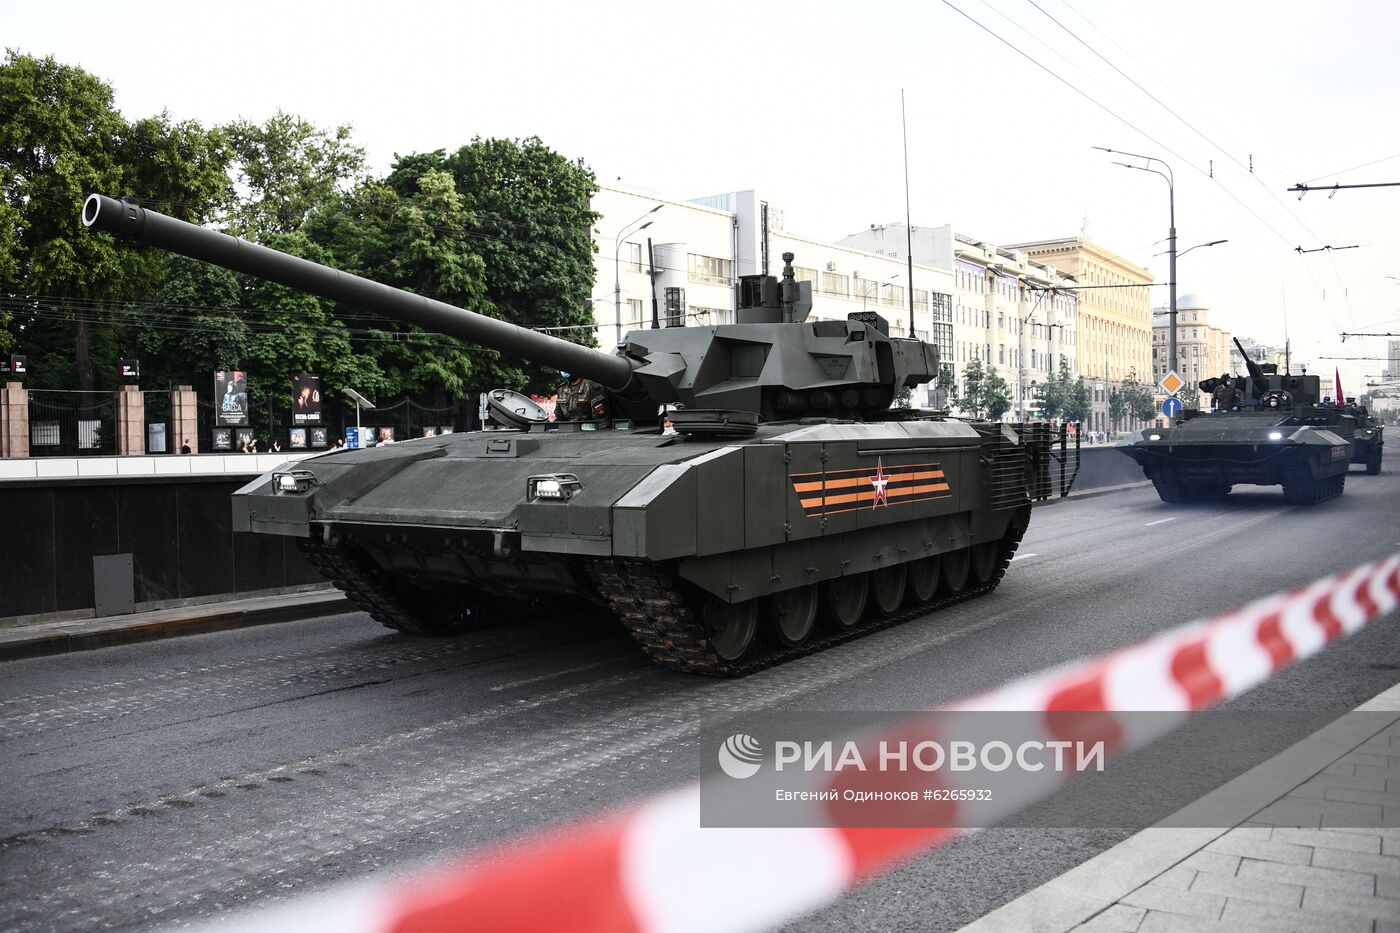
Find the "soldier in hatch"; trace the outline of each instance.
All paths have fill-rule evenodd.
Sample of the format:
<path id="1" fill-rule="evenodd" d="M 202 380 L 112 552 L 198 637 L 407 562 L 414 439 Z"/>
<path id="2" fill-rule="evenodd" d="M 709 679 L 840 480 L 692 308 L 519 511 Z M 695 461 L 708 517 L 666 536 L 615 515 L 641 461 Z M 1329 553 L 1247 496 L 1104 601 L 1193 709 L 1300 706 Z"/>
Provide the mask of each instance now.
<path id="1" fill-rule="evenodd" d="M 1221 376 L 1220 384 L 1212 391 L 1212 399 L 1214 407 L 1217 411 L 1230 411 L 1238 408 L 1241 403 L 1241 398 L 1232 374 L 1226 373 Z"/>
<path id="2" fill-rule="evenodd" d="M 605 392 L 600 384 L 583 378 L 575 374 L 563 373 L 565 380 L 557 389 L 557 399 L 555 411 L 556 422 L 597 422 L 600 427 L 608 427 L 610 423 Z"/>

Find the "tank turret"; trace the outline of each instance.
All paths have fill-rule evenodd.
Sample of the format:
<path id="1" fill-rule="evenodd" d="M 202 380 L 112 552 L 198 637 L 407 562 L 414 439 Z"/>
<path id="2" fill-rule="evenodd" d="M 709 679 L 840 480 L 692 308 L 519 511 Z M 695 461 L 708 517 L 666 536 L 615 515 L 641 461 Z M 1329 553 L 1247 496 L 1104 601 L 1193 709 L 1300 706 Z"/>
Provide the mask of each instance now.
<path id="1" fill-rule="evenodd" d="M 736 324 L 631 331 L 610 354 L 337 270 L 151 211 L 134 203 L 92 193 L 84 204 L 83 221 L 86 226 L 333 300 L 355 304 L 427 329 L 478 343 L 599 382 L 609 393 L 613 406 L 641 425 L 657 422 L 659 406 L 678 405 L 691 413 L 682 429 L 721 422 L 734 425 L 813 415 L 860 420 L 887 411 L 898 390 L 930 381 L 938 372 L 937 348 L 916 339 L 893 337 L 880 315 L 857 313 L 842 321 L 807 321 L 811 305 L 810 284 L 794 281 L 791 253 L 784 253 L 783 277 L 747 276 L 739 280 Z"/>

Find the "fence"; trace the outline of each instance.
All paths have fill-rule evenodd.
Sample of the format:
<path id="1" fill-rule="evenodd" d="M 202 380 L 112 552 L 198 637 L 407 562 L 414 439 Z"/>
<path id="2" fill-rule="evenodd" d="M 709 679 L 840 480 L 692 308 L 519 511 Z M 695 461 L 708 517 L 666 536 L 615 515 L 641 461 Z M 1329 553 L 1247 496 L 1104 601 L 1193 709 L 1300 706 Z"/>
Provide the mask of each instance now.
<path id="1" fill-rule="evenodd" d="M 30 457 L 59 456 L 112 455 L 116 448 L 116 401 L 112 392 L 87 391 L 31 390 L 29 394 L 29 423 Z"/>

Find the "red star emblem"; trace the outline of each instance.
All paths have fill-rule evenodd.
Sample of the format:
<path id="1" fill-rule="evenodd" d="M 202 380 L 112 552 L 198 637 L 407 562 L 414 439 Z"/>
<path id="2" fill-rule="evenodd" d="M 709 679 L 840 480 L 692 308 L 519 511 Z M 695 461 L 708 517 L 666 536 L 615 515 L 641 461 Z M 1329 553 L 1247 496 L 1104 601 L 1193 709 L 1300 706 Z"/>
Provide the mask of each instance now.
<path id="1" fill-rule="evenodd" d="M 888 505 L 887 493 L 888 477 L 884 476 L 882 458 L 878 458 L 877 463 L 877 474 L 868 478 L 874 489 L 874 497 L 872 505 L 872 510 L 882 505 Z"/>

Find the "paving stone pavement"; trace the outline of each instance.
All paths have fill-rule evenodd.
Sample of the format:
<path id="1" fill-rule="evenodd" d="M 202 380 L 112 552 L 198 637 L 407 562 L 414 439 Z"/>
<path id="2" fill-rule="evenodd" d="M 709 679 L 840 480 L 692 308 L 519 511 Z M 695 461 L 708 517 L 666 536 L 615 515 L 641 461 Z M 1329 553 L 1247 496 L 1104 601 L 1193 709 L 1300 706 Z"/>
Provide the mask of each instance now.
<path id="1" fill-rule="evenodd" d="M 1285 757 L 1298 750 L 1286 763 L 1295 770 L 1296 784 L 1258 809 L 1247 822 L 1226 830 L 1149 829 L 964 928 L 964 933 L 999 933 L 1011 930 L 1088 933 L 1156 933 L 1162 931 L 1288 931 L 1338 933 L 1400 933 L 1400 827 L 1400 807 L 1400 717 L 1372 735 L 1346 735 L 1340 720 L 1262 766 L 1274 780 Z M 1391 688 L 1356 711 L 1400 712 L 1400 689 Z M 1326 761 L 1328 747 L 1336 751 L 1335 760 Z"/>

